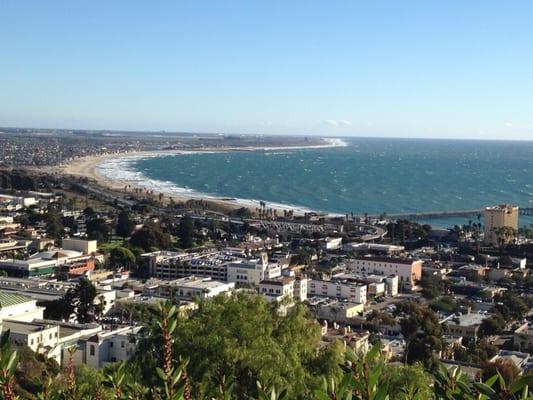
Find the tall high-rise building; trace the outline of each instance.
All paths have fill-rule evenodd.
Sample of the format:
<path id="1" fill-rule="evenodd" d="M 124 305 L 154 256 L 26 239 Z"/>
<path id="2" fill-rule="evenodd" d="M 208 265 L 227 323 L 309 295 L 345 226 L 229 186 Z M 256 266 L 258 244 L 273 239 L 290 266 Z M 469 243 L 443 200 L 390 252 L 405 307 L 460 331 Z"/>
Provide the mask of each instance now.
<path id="1" fill-rule="evenodd" d="M 484 241 L 486 245 L 498 246 L 503 243 L 510 243 L 514 238 L 510 231 L 511 230 L 505 231 L 505 228 L 511 228 L 517 231 L 518 225 L 519 208 L 515 206 L 505 204 L 486 208 L 484 214 L 485 223 L 484 232 Z"/>

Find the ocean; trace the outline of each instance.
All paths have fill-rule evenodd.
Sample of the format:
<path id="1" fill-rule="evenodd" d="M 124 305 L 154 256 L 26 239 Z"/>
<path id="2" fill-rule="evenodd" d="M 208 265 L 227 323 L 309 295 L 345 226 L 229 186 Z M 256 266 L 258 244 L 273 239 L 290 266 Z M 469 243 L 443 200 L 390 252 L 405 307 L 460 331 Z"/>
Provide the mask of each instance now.
<path id="1" fill-rule="evenodd" d="M 454 210 L 481 209 L 486 206 L 504 203 L 510 203 L 525 207 L 533 207 L 533 142 L 502 141 L 386 139 L 354 138 L 344 140 L 344 146 L 331 148 L 214 152 L 144 157 L 128 157 L 112 160 L 100 166 L 100 172 L 107 176 L 132 180 L 152 189 L 170 193 L 205 194 L 213 197 L 239 199 L 245 204 L 256 204 L 252 200 L 260 200 L 276 205 L 281 204 L 300 209 L 339 213 L 370 214 Z M 423 221 L 440 226 L 467 223 L 467 217 Z M 533 224 L 532 217 L 521 217 L 521 224 Z"/>

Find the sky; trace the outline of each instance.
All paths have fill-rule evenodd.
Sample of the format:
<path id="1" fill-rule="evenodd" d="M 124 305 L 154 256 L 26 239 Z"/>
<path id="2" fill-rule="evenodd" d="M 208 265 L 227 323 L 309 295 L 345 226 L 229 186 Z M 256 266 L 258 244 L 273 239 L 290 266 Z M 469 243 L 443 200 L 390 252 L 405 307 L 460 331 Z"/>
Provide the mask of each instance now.
<path id="1" fill-rule="evenodd" d="M 60 1 L 0 0 L 0 126 L 270 134 L 452 138 L 533 139 L 533 1 L 408 1 L 292 1 L 288 0 L 248 1 L 132 1 Z"/>

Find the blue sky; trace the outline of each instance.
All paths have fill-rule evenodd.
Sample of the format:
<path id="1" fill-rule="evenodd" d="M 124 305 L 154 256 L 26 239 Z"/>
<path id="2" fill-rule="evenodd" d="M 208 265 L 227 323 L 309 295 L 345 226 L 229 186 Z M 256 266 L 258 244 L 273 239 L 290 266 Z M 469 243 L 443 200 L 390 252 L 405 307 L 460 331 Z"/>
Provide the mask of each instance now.
<path id="1" fill-rule="evenodd" d="M 258 133 L 406 137 L 509 138 L 533 139 L 533 1 L 468 1 L 248 1 L 40 1 L 0 0 L 0 126 Z"/>

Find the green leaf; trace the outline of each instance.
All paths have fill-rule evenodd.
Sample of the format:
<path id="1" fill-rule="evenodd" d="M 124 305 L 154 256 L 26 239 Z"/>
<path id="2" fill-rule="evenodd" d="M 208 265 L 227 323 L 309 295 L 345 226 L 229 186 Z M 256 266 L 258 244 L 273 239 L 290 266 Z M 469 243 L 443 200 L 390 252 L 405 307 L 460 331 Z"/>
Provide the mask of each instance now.
<path id="1" fill-rule="evenodd" d="M 492 388 L 484 383 L 483 383 L 478 382 L 474 383 L 474 386 L 480 393 L 485 395 L 489 397 L 494 396 L 496 393 Z"/>
<path id="2" fill-rule="evenodd" d="M 161 368 L 157 367 L 156 366 L 156 371 L 161 380 L 165 381 L 167 378 L 166 374 Z"/>
<path id="3" fill-rule="evenodd" d="M 331 400 L 330 396 L 328 394 L 321 390 L 318 390 L 314 392 L 314 398 L 317 400 Z"/>
<path id="4" fill-rule="evenodd" d="M 524 375 L 526 376 L 521 376 L 521 377 L 514 381 L 510 387 L 510 392 L 514 393 L 522 390 L 524 387 L 533 385 L 533 375 Z"/>
<path id="5" fill-rule="evenodd" d="M 374 360 L 378 354 L 378 353 L 380 350 L 381 344 L 378 342 L 368 351 L 365 357 L 366 362 L 370 362 Z"/>
<path id="6" fill-rule="evenodd" d="M 388 385 L 385 384 L 380 386 L 375 394 L 374 393 L 373 400 L 384 400 L 388 399 Z"/>

